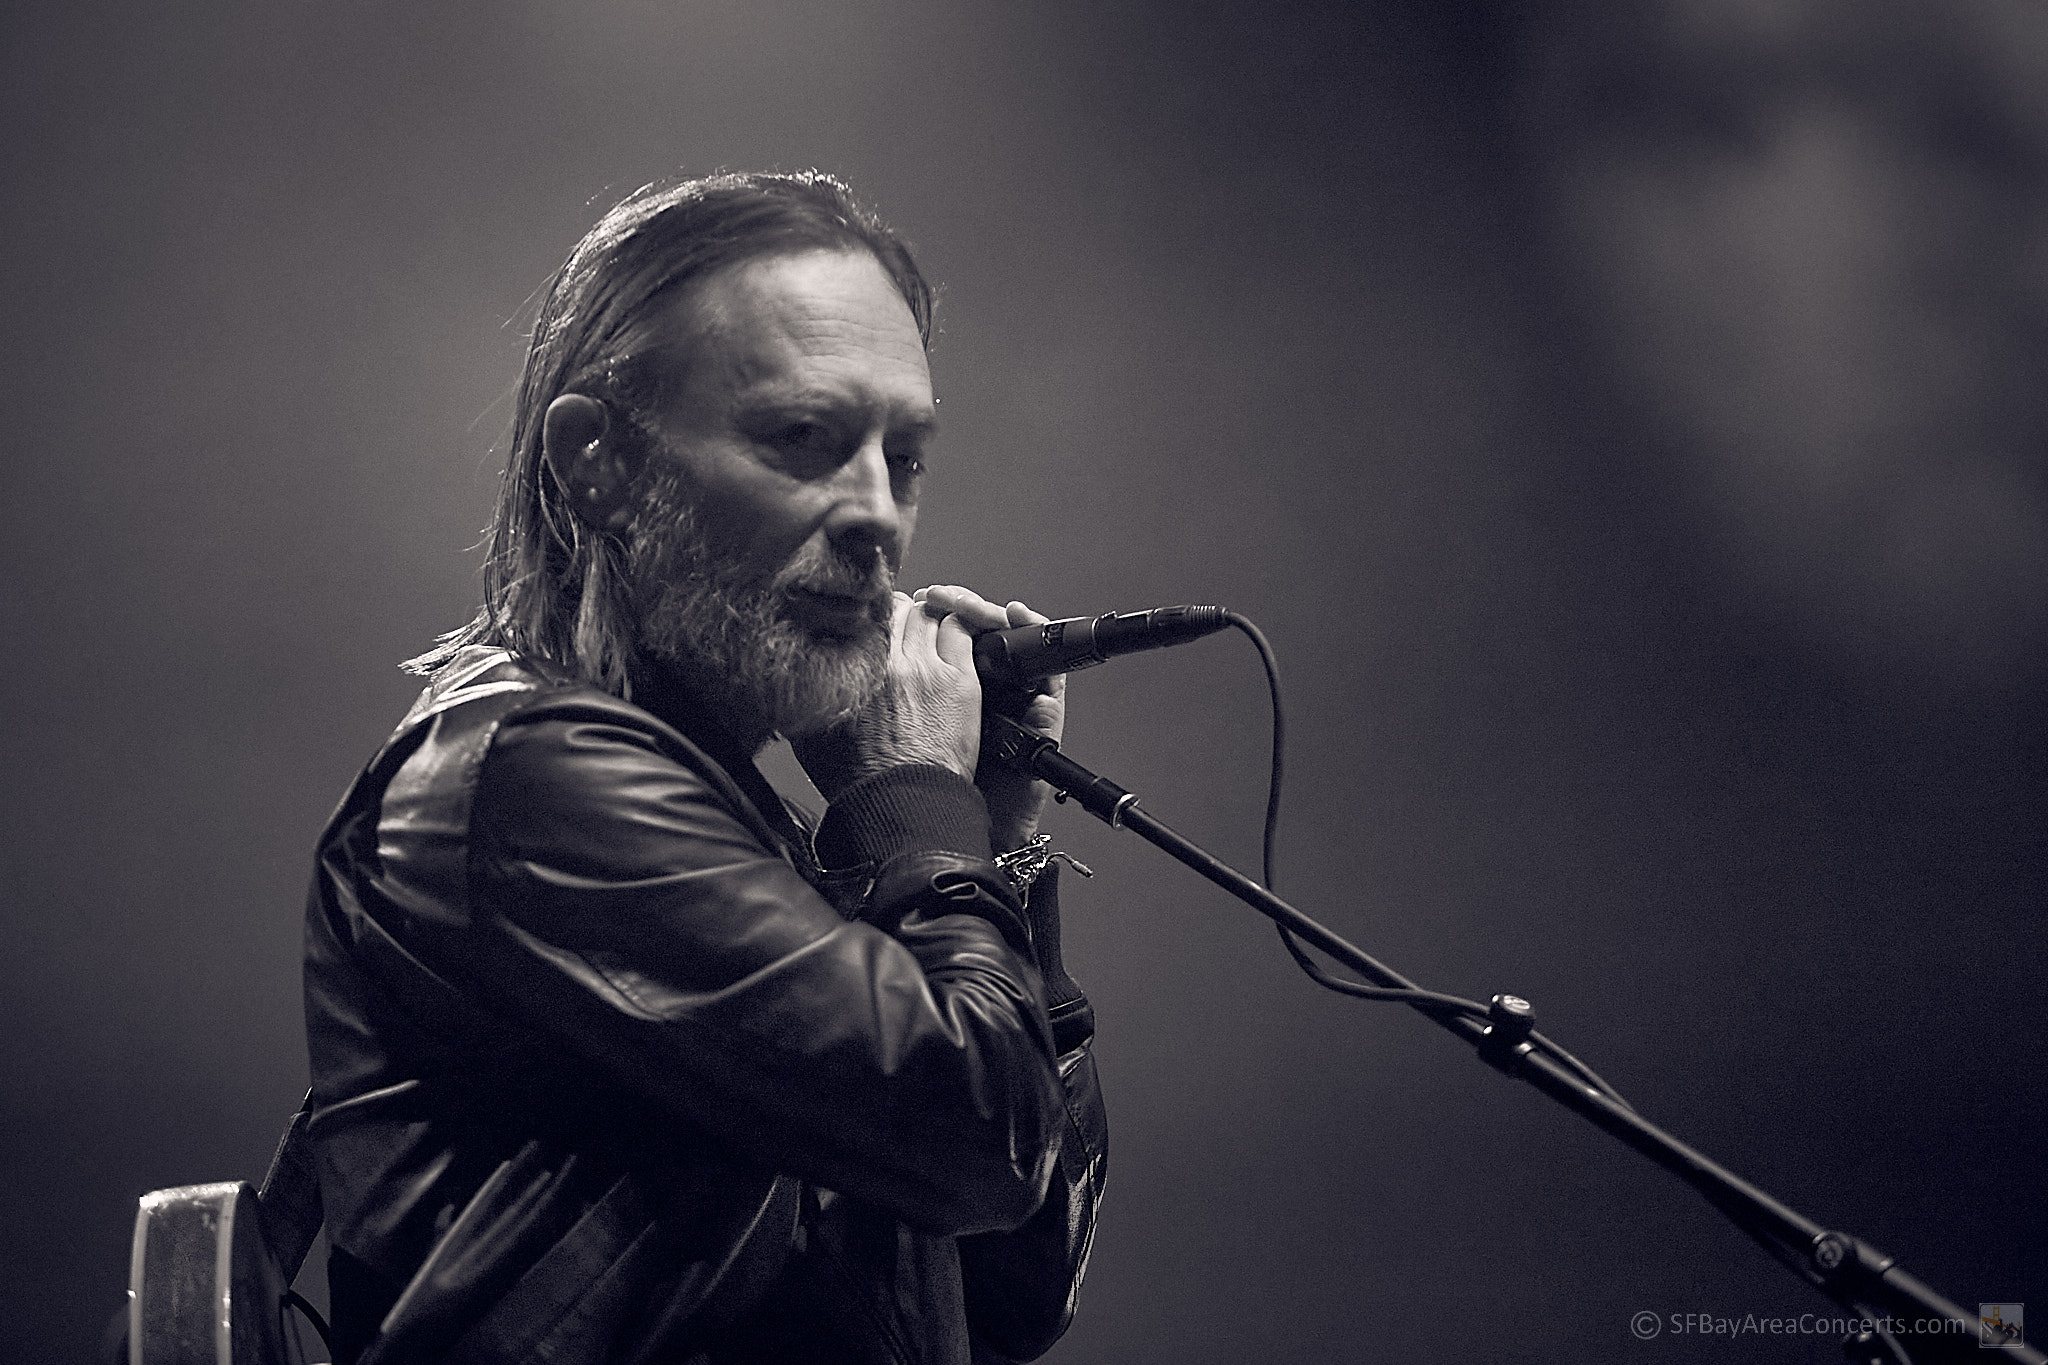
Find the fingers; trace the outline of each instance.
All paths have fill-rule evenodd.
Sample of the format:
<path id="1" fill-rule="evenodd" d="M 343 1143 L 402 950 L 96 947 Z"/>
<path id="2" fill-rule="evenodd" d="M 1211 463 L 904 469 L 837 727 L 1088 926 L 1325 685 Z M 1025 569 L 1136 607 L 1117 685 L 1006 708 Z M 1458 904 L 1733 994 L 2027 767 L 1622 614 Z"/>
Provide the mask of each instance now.
<path id="1" fill-rule="evenodd" d="M 972 663 L 972 636 L 954 617 L 935 618 L 913 598 L 899 594 L 894 597 L 890 626 L 889 689 L 850 731 L 851 751 L 839 789 L 861 776 L 905 764 L 934 764 L 947 767 L 971 780 L 976 770 L 981 711 L 979 680 Z"/>
<path id="2" fill-rule="evenodd" d="M 1000 629 L 1043 624 L 1051 619 L 1017 599 L 999 607 L 966 588 L 953 585 L 935 585 L 920 589 L 911 597 L 928 617 L 958 622 L 972 636 Z M 1020 718 L 1030 727 L 1058 738 L 1063 725 L 1063 700 L 1068 679 L 1062 674 L 1040 681 L 1030 704 Z"/>
<path id="3" fill-rule="evenodd" d="M 1025 724 L 1057 738 L 1063 721 L 1063 710 L 1060 704 L 1066 691 L 1067 675 L 1058 674 L 1037 683 L 1037 696 L 1025 717 Z M 1050 619 L 1021 602 L 1012 600 L 1006 607 L 1007 622 L 1010 627 L 1044 624 Z"/>
<path id="4" fill-rule="evenodd" d="M 1035 611 L 1020 601 L 1011 601 L 1005 609 L 1008 626 L 1018 626 L 1043 624 L 1051 619 Z"/>
<path id="5" fill-rule="evenodd" d="M 936 648 L 940 658 L 973 680 L 978 693 L 979 683 L 973 660 L 973 636 L 958 614 L 950 613 L 936 623 Z"/>
<path id="6" fill-rule="evenodd" d="M 929 650 L 936 635 L 937 622 L 924 611 L 918 609 L 916 600 L 898 593 L 894 599 L 891 624 L 891 653 L 901 658 Z"/>
<path id="7" fill-rule="evenodd" d="M 959 617 L 963 626 L 973 635 L 1012 625 L 1006 610 L 990 602 L 968 589 L 949 585 L 935 585 L 920 591 L 917 597 L 925 611 L 939 617 L 954 615 Z"/>
<path id="8" fill-rule="evenodd" d="M 900 602 L 898 608 L 904 617 L 900 632 L 899 648 L 908 657 L 927 657 L 933 655 L 953 668 L 979 680 L 973 665 L 973 633 L 957 614 L 934 615 L 934 603 L 907 598 Z"/>
<path id="9" fill-rule="evenodd" d="M 1020 601 L 1010 601 L 1006 606 L 998 606 L 968 589 L 951 585 L 936 585 L 919 590 L 913 597 L 927 612 L 942 617 L 949 614 L 958 616 L 971 633 L 1029 625 L 1043 624 L 1050 619 Z"/>
<path id="10" fill-rule="evenodd" d="M 891 646 L 900 666 L 910 673 L 926 672 L 934 659 L 956 675 L 946 687 L 963 687 L 973 694 L 969 701 L 979 704 L 979 678 L 973 663 L 973 634 L 956 614 L 935 616 L 929 604 L 922 604 L 918 598 L 902 598 L 898 604 L 900 628 L 896 632 Z"/>

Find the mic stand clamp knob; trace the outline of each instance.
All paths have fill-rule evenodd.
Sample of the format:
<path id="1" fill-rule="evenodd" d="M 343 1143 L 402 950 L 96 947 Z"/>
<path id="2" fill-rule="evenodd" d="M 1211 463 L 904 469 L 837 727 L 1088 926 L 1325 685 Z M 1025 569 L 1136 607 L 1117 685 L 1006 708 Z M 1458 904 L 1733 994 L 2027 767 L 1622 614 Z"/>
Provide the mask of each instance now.
<path id="1" fill-rule="evenodd" d="M 1491 999 L 1488 1012 L 1489 1023 L 1477 1048 L 1482 1059 L 1506 1074 L 1514 1074 L 1523 1058 L 1534 1050 L 1527 1040 L 1534 1028 L 1535 1014 L 1533 1005 L 1523 998 L 1508 994 L 1495 994 Z"/>

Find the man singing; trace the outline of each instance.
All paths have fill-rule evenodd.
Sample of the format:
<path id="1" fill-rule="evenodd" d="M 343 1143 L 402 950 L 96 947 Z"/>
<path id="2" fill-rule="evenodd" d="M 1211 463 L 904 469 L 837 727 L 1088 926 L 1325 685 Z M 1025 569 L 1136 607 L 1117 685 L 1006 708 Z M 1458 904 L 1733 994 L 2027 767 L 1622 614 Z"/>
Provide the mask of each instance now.
<path id="1" fill-rule="evenodd" d="M 1031 845 L 1044 790 L 978 756 L 983 699 L 970 654 L 975 634 L 1044 618 L 952 586 L 894 593 L 935 420 L 928 369 L 931 294 L 905 247 L 829 176 L 730 175 L 638 193 L 604 216 L 553 280 L 534 327 L 477 618 L 414 663 L 431 685 L 348 794 L 322 839 L 308 909 L 307 1010 L 314 1093 L 309 1127 L 328 1224 L 336 1362 L 974 1362 L 1033 1359 L 1070 1320 L 1105 1175 L 1106 1130 L 1091 1054 L 1092 1013 L 1060 965 L 1056 865 L 993 856 Z M 814 831 L 793 817 L 752 761 L 775 734 L 788 737 L 829 806 Z M 997 700 L 1031 728 L 1057 736 L 1064 713 L 1058 690 Z"/>

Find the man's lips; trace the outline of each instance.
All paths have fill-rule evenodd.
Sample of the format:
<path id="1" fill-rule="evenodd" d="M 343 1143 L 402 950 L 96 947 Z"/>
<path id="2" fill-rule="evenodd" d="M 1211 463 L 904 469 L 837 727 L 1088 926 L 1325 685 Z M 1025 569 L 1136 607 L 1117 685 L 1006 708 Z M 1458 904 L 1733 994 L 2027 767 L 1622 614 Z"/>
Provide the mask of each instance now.
<path id="1" fill-rule="evenodd" d="M 839 591 L 830 589 L 792 585 L 788 592 L 788 598 L 798 613 L 814 623 L 850 632 L 868 624 L 882 624 L 888 620 L 889 596 L 862 591 Z"/>

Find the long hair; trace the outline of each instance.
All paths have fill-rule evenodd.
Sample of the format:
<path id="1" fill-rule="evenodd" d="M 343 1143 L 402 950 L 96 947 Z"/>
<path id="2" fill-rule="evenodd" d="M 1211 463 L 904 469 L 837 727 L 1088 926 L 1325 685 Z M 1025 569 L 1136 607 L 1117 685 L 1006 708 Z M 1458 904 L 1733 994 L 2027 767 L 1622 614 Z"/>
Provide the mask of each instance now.
<path id="1" fill-rule="evenodd" d="M 551 402 L 568 392 L 603 400 L 622 421 L 621 439 L 641 438 L 646 414 L 663 388 L 652 331 L 659 304 L 692 282 L 745 261 L 815 249 L 865 249 L 876 258 L 904 297 L 928 348 L 933 295 L 905 245 L 834 176 L 814 172 L 720 175 L 637 191 L 609 211 L 578 244 L 554 276 L 540 306 L 519 387 L 510 447 L 486 544 L 482 606 L 475 618 L 402 667 L 431 677 L 471 644 L 496 646 L 553 661 L 598 687 L 625 696 L 635 659 L 635 624 L 626 564 L 628 535 L 598 532 L 579 520 L 543 457 L 543 417 Z"/>

